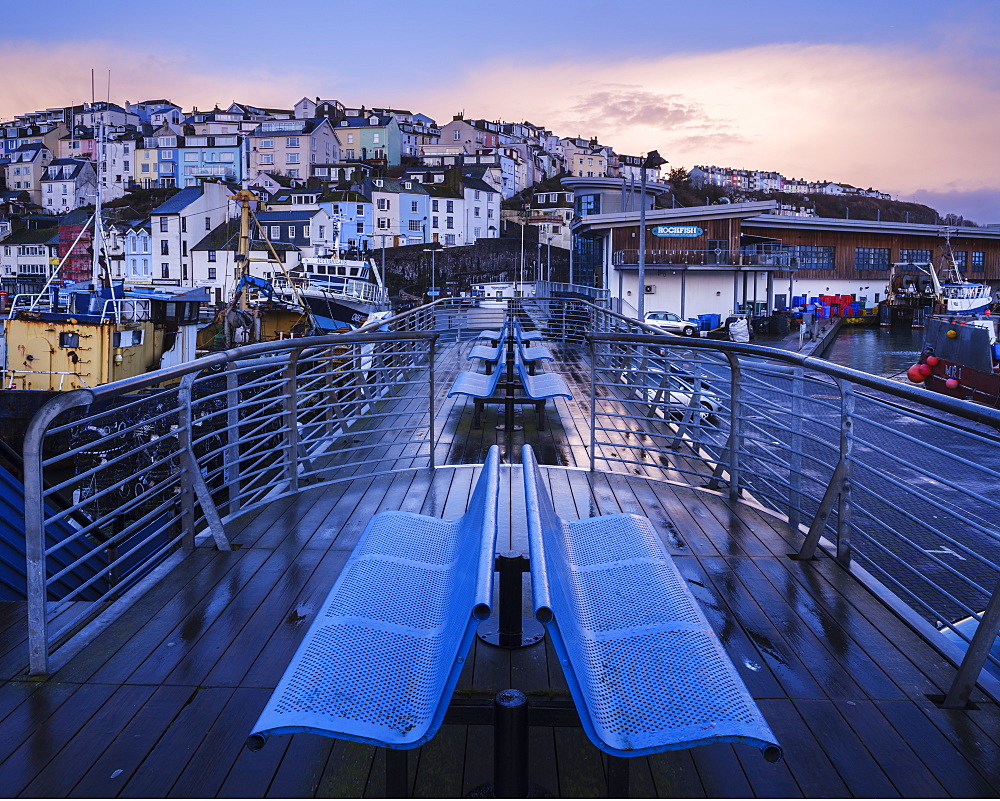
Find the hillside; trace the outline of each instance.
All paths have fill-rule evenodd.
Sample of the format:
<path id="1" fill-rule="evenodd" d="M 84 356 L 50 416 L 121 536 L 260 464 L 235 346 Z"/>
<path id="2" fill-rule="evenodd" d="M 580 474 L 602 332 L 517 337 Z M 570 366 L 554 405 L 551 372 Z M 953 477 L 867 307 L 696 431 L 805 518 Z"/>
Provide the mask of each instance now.
<path id="1" fill-rule="evenodd" d="M 814 210 L 818 217 L 893 222 L 905 222 L 925 224 L 943 224 L 975 227 L 975 224 L 949 214 L 943 218 L 932 208 L 921 204 L 859 196 L 839 196 L 820 194 L 803 195 L 799 194 L 748 192 L 736 192 L 713 186 L 694 187 L 686 177 L 686 173 L 678 174 L 672 171 L 670 182 L 677 205 L 693 206 L 717 203 L 723 196 L 733 202 L 745 202 L 767 200 L 774 200 L 783 205 Z M 673 203 L 670 193 L 659 197 L 659 205 L 669 208 Z"/>

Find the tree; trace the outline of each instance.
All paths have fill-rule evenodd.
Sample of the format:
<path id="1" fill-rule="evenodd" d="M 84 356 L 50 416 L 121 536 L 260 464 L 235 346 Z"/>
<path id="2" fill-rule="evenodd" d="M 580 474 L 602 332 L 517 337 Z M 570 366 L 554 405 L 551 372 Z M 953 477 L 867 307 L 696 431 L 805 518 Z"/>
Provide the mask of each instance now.
<path id="1" fill-rule="evenodd" d="M 678 185 L 685 185 L 691 180 L 688 171 L 683 167 L 670 168 L 668 175 L 668 179 L 671 184 Z"/>

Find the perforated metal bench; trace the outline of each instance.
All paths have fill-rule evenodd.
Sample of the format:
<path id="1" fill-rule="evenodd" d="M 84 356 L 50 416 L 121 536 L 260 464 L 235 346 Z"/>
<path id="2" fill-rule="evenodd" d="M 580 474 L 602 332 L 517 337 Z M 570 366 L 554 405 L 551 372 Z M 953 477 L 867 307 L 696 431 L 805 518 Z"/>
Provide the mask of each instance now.
<path id="1" fill-rule="evenodd" d="M 522 448 L 533 597 L 536 618 L 545 625 L 561 664 L 585 732 L 596 747 L 617 757 L 639 756 L 720 742 L 744 742 L 761 748 L 767 761 L 780 760 L 781 748 L 647 518 L 626 513 L 567 522 L 556 515 L 530 445 Z"/>
<path id="2" fill-rule="evenodd" d="M 413 749 L 432 738 L 440 726 L 479 622 L 490 616 L 499 488 L 499 447 L 491 447 L 465 514 L 459 520 L 447 521 L 406 512 L 385 512 L 373 516 L 253 729 L 247 744 L 256 751 L 271 734 L 307 732 L 394 749 Z"/>
<path id="3" fill-rule="evenodd" d="M 468 371 L 458 374 L 447 396 L 465 395 L 474 399 L 474 408 L 473 427 L 480 428 L 480 418 L 484 401 L 492 397 L 495 392 L 504 371 L 498 367 L 490 373 L 485 374 Z"/>
<path id="4" fill-rule="evenodd" d="M 492 373 L 493 369 L 499 361 L 503 358 L 507 344 L 508 330 L 506 320 L 496 339 L 496 346 L 488 345 L 476 345 L 471 348 L 466 360 L 469 361 L 476 359 L 484 360 L 488 374 Z M 486 333 L 495 333 L 493 332 L 483 332 Z"/>
<path id="5" fill-rule="evenodd" d="M 515 314 L 514 319 L 514 332 L 516 337 L 520 340 L 527 342 L 539 340 L 543 340 L 544 336 L 542 332 L 536 329 L 526 330 L 521 326 L 520 320 Z"/>
<path id="6" fill-rule="evenodd" d="M 531 346 L 529 343 L 531 339 L 537 339 L 541 337 L 532 337 L 525 334 L 522 330 L 519 323 L 515 318 L 514 329 L 514 334 L 517 348 L 523 361 L 528 364 L 530 374 L 535 375 L 535 363 L 541 360 L 553 360 L 552 353 L 546 345 L 542 344 Z M 528 332 L 528 334 L 537 334 L 540 332 Z"/>
<path id="7" fill-rule="evenodd" d="M 539 419 L 539 430 L 545 430 L 545 404 L 547 400 L 559 397 L 572 398 L 572 394 L 565 380 L 561 375 L 554 373 L 540 373 L 531 375 L 524 361 L 521 357 L 520 352 L 515 352 L 515 365 L 523 388 L 528 399 L 534 401 Z"/>

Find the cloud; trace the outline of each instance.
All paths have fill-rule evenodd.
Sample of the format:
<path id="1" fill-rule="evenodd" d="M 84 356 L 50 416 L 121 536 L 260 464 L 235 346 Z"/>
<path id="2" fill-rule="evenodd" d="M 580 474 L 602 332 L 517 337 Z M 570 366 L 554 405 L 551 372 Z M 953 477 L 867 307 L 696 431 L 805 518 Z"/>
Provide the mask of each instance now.
<path id="1" fill-rule="evenodd" d="M 996 148 L 996 131 L 1000 130 L 1000 85 L 991 58 L 959 58 L 952 49 L 790 44 L 613 60 L 603 56 L 591 59 L 474 61 L 469 68 L 430 72 L 439 78 L 400 80 L 414 54 L 382 51 L 379 71 L 337 70 L 336 63 L 269 59 L 248 70 L 246 60 L 224 50 L 154 53 L 98 41 L 65 45 L 25 42 L 4 48 L 9 72 L 0 87 L 0 117 L 90 98 L 90 67 L 96 67 L 99 98 L 106 92 L 106 69 L 112 68 L 112 99 L 167 97 L 185 106 L 209 107 L 234 100 L 288 108 L 304 95 L 338 98 L 349 104 L 388 105 L 423 112 L 443 122 L 460 110 L 470 117 L 535 122 L 563 136 L 595 136 L 627 155 L 657 149 L 674 165 L 712 164 L 783 172 L 788 177 L 839 181 L 905 196 L 921 191 L 959 202 L 978 200 L 976 215 L 957 208 L 940 208 L 987 220 L 1000 220 L 1000 206 L 989 200 L 1000 173 L 1000 148 Z"/>

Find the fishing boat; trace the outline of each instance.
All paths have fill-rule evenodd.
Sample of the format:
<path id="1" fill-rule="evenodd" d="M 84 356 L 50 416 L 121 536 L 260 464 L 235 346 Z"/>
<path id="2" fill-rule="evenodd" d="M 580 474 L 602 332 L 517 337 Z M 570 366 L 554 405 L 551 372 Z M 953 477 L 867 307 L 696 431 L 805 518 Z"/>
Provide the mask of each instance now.
<path id="1" fill-rule="evenodd" d="M 994 300 L 992 288 L 986 284 L 967 281 L 950 242 L 951 230 L 946 228 L 942 233 L 945 240 L 940 277 L 932 262 L 895 262 L 891 268 L 886 301 L 882 304 L 881 323 L 885 327 L 898 322 L 908 322 L 914 327 L 923 327 L 929 315 L 972 315 L 986 312 Z"/>
<path id="2" fill-rule="evenodd" d="M 924 346 L 918 362 L 909 369 L 907 374 L 911 381 L 924 384 L 927 389 L 962 399 L 969 400 L 1000 408 L 1000 343 L 998 339 L 1000 316 L 980 315 L 936 315 L 926 321 Z"/>
<path id="3" fill-rule="evenodd" d="M 389 299 L 380 274 L 371 260 L 344 259 L 341 254 L 339 228 L 335 221 L 335 245 L 331 252 L 303 259 L 298 267 L 287 269 L 267 236 L 266 227 L 258 224 L 251 206 L 258 198 L 246 188 L 232 197 L 240 204 L 240 235 L 236 258 L 240 266 L 229 302 L 202 331 L 199 342 L 203 350 L 219 350 L 240 345 L 351 330 L 390 311 Z M 252 263 L 267 263 L 274 277 L 271 281 L 250 272 Z M 263 250 L 267 255 L 261 259 L 250 256 L 252 250 Z M 259 235 L 259 241 L 252 241 L 252 231 Z"/>

